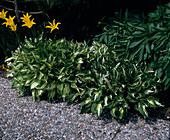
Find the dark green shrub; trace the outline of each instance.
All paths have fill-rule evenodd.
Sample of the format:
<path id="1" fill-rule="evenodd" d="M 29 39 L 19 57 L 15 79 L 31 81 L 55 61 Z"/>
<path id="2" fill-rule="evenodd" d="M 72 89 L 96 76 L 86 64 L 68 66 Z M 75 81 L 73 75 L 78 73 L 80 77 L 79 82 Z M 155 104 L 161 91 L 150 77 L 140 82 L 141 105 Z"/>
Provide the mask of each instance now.
<path id="1" fill-rule="evenodd" d="M 138 26 L 134 26 L 132 27 L 136 30 L 132 33 L 132 38 L 130 43 L 128 47 L 130 52 L 132 52 L 135 60 L 137 57 L 139 62 L 145 62 L 149 65 L 156 71 L 157 75 L 157 77 L 161 79 L 164 84 L 164 90 L 168 89 L 170 86 L 170 75 L 169 77 L 170 69 L 170 3 L 165 6 L 166 7 L 160 6 L 157 8 L 159 9 L 152 13 L 149 13 L 149 19 L 148 17 L 149 22 L 145 24 L 139 24 Z"/>
<path id="2" fill-rule="evenodd" d="M 154 71 L 150 70 L 146 67 L 141 67 L 132 62 L 127 59 L 120 59 L 114 51 L 113 47 L 107 47 L 106 45 L 93 42 L 91 46 L 87 46 L 86 43 L 75 43 L 61 39 L 55 42 L 51 40 L 44 40 L 41 35 L 39 38 L 32 40 L 25 39 L 25 45 L 19 46 L 12 56 L 5 61 L 10 61 L 9 65 L 12 69 L 6 74 L 13 77 L 12 84 L 14 88 L 20 88 L 20 95 L 25 95 L 28 93 L 32 94 L 33 99 L 39 101 L 44 96 L 49 100 L 62 99 L 70 102 L 77 101 L 81 102 L 82 112 L 91 112 L 100 116 L 103 110 L 109 110 L 112 116 L 122 119 L 130 109 L 135 109 L 140 112 L 144 116 L 148 116 L 146 109 L 148 107 L 155 107 L 162 106 L 154 96 L 159 90 L 159 84 L 156 77 L 154 75 Z"/>
<path id="3" fill-rule="evenodd" d="M 156 76 L 160 79 L 163 84 L 164 88 L 164 90 L 167 90 L 170 86 L 170 75 L 169 77 L 170 69 L 170 15 L 170 3 L 169 3 L 165 6 L 158 6 L 158 10 L 152 13 L 148 13 L 148 17 L 141 18 L 140 16 L 133 16 L 133 17 L 129 14 L 128 14 L 126 10 L 124 17 L 122 17 L 120 12 L 120 18 L 111 18 L 109 23 L 105 25 L 104 29 L 102 34 L 96 36 L 94 40 L 98 40 L 101 43 L 105 43 L 109 46 L 114 46 L 114 52 L 115 50 L 118 54 L 118 55 L 122 57 L 123 56 L 133 61 L 136 63 L 144 65 L 150 65 L 156 72 Z"/>
<path id="4" fill-rule="evenodd" d="M 1 25 L 2 23 L 1 21 L 3 20 L 0 20 L 0 54 L 1 58 L 0 59 L 2 59 L 6 56 L 10 55 L 11 51 L 13 51 L 17 48 L 18 44 L 18 42 L 16 36 L 14 32 L 11 32 L 11 30 L 7 28 L 3 25 Z"/>

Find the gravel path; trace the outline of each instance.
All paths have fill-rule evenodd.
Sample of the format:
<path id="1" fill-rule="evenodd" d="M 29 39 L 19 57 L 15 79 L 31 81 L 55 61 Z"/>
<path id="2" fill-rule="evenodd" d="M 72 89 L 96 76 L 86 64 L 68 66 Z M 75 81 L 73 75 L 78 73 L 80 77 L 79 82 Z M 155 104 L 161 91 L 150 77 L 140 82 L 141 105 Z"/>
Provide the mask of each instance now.
<path id="1" fill-rule="evenodd" d="M 169 121 L 164 119 L 152 117 L 146 121 L 141 117 L 137 115 L 131 114 L 127 119 L 127 123 L 121 125 L 114 119 L 105 115 L 105 117 L 98 118 L 89 114 L 79 114 L 80 108 L 80 104 L 68 104 L 65 102 L 49 103 L 46 101 L 42 101 L 39 103 L 33 102 L 31 96 L 17 98 L 18 94 L 18 91 L 10 88 L 11 86 L 11 80 L 0 77 L 0 139 L 5 140 L 16 140 L 14 139 L 23 140 L 31 139 L 60 140 L 66 140 L 64 139 L 73 140 L 88 140 L 92 139 L 97 140 L 113 140 L 111 139 L 120 140 L 169 140 Z"/>

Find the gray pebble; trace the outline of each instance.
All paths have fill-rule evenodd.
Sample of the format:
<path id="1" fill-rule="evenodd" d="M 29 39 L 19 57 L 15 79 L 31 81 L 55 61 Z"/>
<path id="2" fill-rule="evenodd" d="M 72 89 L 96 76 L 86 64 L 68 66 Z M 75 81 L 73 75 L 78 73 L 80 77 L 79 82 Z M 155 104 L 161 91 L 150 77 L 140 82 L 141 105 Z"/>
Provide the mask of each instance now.
<path id="1" fill-rule="evenodd" d="M 14 139 L 23 140 L 31 139 L 44 140 L 52 139 L 63 140 L 67 139 L 70 140 L 91 140 L 89 139 L 98 140 L 112 140 L 113 138 L 116 140 L 136 140 L 140 139 L 145 140 L 169 140 L 169 121 L 167 120 L 151 118 L 151 119 L 147 121 L 142 118 L 138 116 L 131 116 L 128 123 L 122 125 L 114 119 L 110 117 L 104 117 L 98 118 L 89 113 L 83 114 L 79 114 L 80 110 L 80 104 L 73 104 L 69 105 L 65 102 L 54 103 L 50 103 L 46 101 L 41 101 L 40 103 L 34 102 L 30 96 L 17 98 L 18 94 L 18 89 L 11 89 L 11 80 L 0 77 L 0 139 L 5 140 L 10 140 Z"/>

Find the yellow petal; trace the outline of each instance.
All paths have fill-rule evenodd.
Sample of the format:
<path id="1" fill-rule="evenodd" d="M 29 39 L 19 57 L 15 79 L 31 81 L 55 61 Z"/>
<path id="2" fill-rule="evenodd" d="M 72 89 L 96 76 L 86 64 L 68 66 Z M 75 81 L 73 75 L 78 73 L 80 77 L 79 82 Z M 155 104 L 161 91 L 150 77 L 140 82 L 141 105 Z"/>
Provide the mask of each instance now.
<path id="1" fill-rule="evenodd" d="M 58 22 L 57 25 L 61 24 L 62 23 Z"/>
<path id="2" fill-rule="evenodd" d="M 53 21 L 53 25 L 55 25 L 55 18 Z"/>
<path id="3" fill-rule="evenodd" d="M 51 26 L 47 26 L 44 28 L 51 28 Z"/>
<path id="4" fill-rule="evenodd" d="M 52 26 L 52 24 L 53 23 L 49 22 L 48 23 Z"/>

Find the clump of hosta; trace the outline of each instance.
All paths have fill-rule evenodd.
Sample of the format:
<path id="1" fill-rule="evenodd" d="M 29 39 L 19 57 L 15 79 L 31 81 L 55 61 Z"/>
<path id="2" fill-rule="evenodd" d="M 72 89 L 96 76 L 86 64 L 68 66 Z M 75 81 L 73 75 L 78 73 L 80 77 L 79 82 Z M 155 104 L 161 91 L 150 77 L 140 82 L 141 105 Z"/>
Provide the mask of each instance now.
<path id="1" fill-rule="evenodd" d="M 26 95 L 28 91 L 32 96 L 34 100 L 40 101 L 42 97 L 46 97 L 49 100 L 61 99 L 65 101 L 73 102 L 77 101 L 81 102 L 82 107 L 81 112 L 91 112 L 100 116 L 104 110 L 109 110 L 110 114 L 114 117 L 121 119 L 126 115 L 129 110 L 134 109 L 138 111 L 144 116 L 148 117 L 147 107 L 157 107 L 162 106 L 154 96 L 158 91 L 159 85 L 153 71 L 148 69 L 147 67 L 141 67 L 125 58 L 119 59 L 119 58 L 112 47 L 107 47 L 106 45 L 93 42 L 91 46 L 89 46 L 85 43 L 76 43 L 62 39 L 56 41 L 48 40 L 44 40 L 41 35 L 39 38 L 32 40 L 25 39 L 25 45 L 20 46 L 13 54 L 12 57 L 7 59 L 6 61 L 10 61 L 8 64 L 11 68 L 7 75 L 13 77 L 13 87 L 20 88 L 20 95 Z"/>
<path id="2" fill-rule="evenodd" d="M 160 86 L 158 80 L 155 76 L 155 72 L 151 69 L 146 66 L 144 67 L 139 66 L 132 62 L 126 59 L 119 59 L 113 49 L 113 48 L 109 47 L 109 49 L 106 45 L 94 44 L 90 49 L 93 50 L 90 54 L 94 54 L 90 60 L 93 60 L 88 64 L 90 67 L 90 73 L 89 77 L 91 78 L 90 82 L 86 85 L 88 85 L 84 92 L 86 99 L 82 103 L 82 112 L 91 112 L 100 116 L 104 110 L 109 110 L 111 115 L 116 118 L 121 119 L 127 114 L 128 110 L 132 110 L 134 109 L 140 112 L 144 117 L 148 117 L 147 107 L 157 107 L 162 106 L 154 96 L 159 92 Z"/>
<path id="3" fill-rule="evenodd" d="M 19 47 L 7 61 L 11 61 L 8 65 L 13 69 L 7 75 L 13 77 L 13 88 L 20 88 L 20 95 L 25 95 L 26 89 L 30 91 L 34 100 L 40 101 L 41 97 L 44 96 L 49 100 L 54 100 L 54 98 L 62 98 L 64 101 L 72 91 L 71 89 L 77 89 L 75 85 L 77 81 L 75 81 L 75 75 L 77 67 L 80 63 L 74 57 L 76 56 L 73 52 L 77 50 L 79 44 L 75 44 L 72 42 L 67 42 L 66 40 L 62 39 L 55 42 L 51 40 L 43 40 L 41 35 L 40 37 L 33 40 L 25 39 L 25 45 Z"/>

